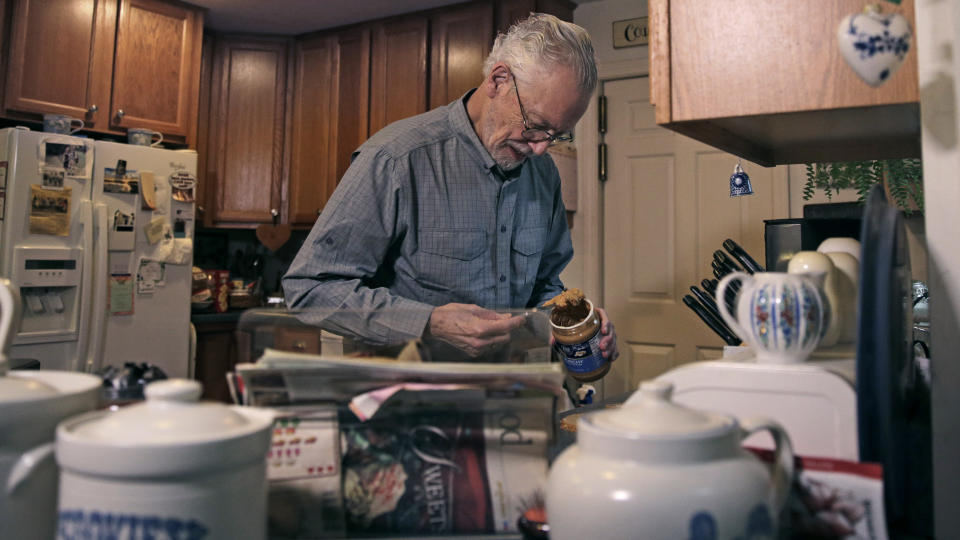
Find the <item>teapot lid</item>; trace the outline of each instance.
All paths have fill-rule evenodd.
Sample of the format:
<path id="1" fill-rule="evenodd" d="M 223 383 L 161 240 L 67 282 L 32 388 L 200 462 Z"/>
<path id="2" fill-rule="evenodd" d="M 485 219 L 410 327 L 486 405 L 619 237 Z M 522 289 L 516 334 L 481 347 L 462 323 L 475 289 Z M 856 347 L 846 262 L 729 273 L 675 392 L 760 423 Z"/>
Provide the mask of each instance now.
<path id="1" fill-rule="evenodd" d="M 169 379 L 150 383 L 144 388 L 145 402 L 120 408 L 111 412 L 102 411 L 74 418 L 60 425 L 57 430 L 57 458 L 61 465 L 71 465 L 88 472 L 127 476 L 150 474 L 148 453 L 155 458 L 151 465 L 158 469 L 154 473 L 168 473 L 175 470 L 202 468 L 212 455 L 229 456 L 242 461 L 262 459 L 268 449 L 273 412 L 249 407 L 236 407 L 214 402 L 199 402 L 202 388 L 199 382 L 185 379 Z"/>
<path id="2" fill-rule="evenodd" d="M 726 434 L 737 426 L 736 420 L 727 415 L 693 409 L 672 402 L 673 383 L 663 381 L 646 381 L 641 384 L 639 389 L 618 409 L 610 409 L 591 415 L 588 420 L 591 426 L 610 434 L 619 434 L 626 438 L 641 438 L 647 440 L 672 440 L 711 437 Z"/>

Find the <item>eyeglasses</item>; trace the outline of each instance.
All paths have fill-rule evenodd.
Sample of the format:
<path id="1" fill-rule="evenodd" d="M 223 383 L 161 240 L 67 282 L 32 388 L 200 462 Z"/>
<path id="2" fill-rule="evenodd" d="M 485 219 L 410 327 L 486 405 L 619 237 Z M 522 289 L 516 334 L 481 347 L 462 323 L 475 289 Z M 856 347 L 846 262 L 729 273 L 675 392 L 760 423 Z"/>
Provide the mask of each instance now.
<path id="1" fill-rule="evenodd" d="M 553 134 L 546 130 L 539 128 L 529 128 L 526 115 L 520 97 L 516 82 L 516 77 L 511 74 L 514 82 L 515 93 L 516 93 L 524 127 L 521 136 L 527 141 L 533 143 L 538 143 L 546 141 L 551 146 L 559 142 L 573 141 L 573 134 L 569 132 L 564 132 Z"/>

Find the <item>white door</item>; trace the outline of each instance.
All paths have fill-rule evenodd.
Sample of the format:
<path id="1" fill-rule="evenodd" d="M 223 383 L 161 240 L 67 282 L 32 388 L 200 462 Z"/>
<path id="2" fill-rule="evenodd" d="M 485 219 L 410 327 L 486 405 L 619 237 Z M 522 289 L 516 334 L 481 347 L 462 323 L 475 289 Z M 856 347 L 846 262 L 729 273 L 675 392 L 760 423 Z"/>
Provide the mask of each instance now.
<path id="1" fill-rule="evenodd" d="M 640 383 L 683 363 L 720 357 L 724 343 L 681 301 L 691 285 L 699 285 L 702 279 L 712 278 L 711 260 L 726 238 L 733 239 L 762 264 L 764 259 L 763 238 L 763 219 L 788 217 L 787 167 L 766 168 L 743 160 L 742 166 L 751 178 L 754 195 L 730 198 L 728 181 L 739 158 L 655 125 L 654 109 L 649 100 L 649 78 L 638 77 L 604 82 L 602 88 L 607 101 L 607 131 L 603 138 L 608 147 L 607 179 L 602 188 L 603 206 L 603 304 L 617 327 L 621 356 L 603 383 L 605 396 L 612 396 L 634 388 Z"/>

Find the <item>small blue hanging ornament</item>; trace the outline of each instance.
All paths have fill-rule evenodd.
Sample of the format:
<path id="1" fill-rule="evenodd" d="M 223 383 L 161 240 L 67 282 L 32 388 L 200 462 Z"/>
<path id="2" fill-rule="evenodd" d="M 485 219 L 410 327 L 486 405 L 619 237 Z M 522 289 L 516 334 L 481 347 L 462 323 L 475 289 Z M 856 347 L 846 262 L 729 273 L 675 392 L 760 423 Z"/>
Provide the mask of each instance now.
<path id="1" fill-rule="evenodd" d="M 734 197 L 753 194 L 753 190 L 750 181 L 750 179 L 746 172 L 742 169 L 740 161 L 738 161 L 730 178 L 730 196 Z"/>

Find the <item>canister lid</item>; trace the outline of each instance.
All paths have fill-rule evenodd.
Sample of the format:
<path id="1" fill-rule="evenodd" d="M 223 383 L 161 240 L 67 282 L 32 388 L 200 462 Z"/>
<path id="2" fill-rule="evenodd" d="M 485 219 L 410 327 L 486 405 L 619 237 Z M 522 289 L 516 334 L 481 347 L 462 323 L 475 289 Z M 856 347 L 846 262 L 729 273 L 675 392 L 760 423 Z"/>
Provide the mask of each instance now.
<path id="1" fill-rule="evenodd" d="M 41 380 L 35 379 L 27 379 L 10 376 L 0 376 L 0 405 L 10 403 L 36 400 L 49 398 L 58 394 L 57 389 Z"/>
<path id="2" fill-rule="evenodd" d="M 268 449 L 273 412 L 261 409 L 229 406 L 213 402 L 198 402 L 202 389 L 200 382 L 184 379 L 168 379 L 149 384 L 144 388 L 145 402 L 110 411 L 93 413 L 62 422 L 57 431 L 57 460 L 63 466 L 100 474 L 127 476 L 181 473 L 187 470 L 213 470 L 265 458 Z"/>

